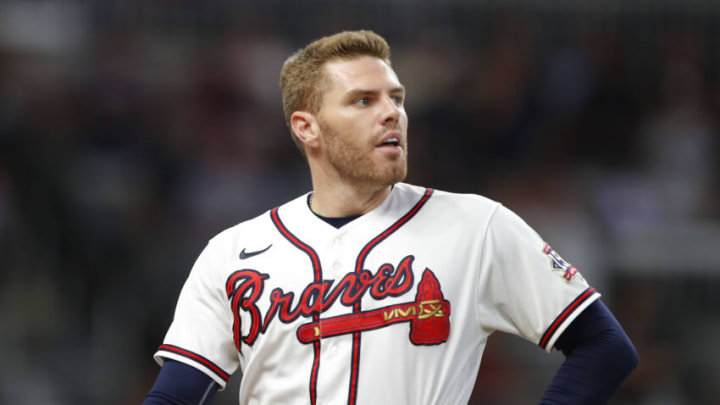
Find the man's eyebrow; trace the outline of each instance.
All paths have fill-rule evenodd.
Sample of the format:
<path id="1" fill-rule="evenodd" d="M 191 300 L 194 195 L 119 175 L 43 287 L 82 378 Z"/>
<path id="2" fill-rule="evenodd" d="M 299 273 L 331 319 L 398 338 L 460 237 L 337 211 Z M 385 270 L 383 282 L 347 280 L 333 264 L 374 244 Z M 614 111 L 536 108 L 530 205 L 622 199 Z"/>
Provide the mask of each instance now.
<path id="1" fill-rule="evenodd" d="M 349 91 L 346 94 L 348 98 L 352 98 L 365 95 L 371 95 L 376 94 L 380 92 L 380 90 L 374 89 L 363 89 L 357 88 Z M 404 94 L 405 92 L 405 86 L 398 86 L 390 89 L 388 93 L 395 94 L 401 93 Z"/>
<path id="2" fill-rule="evenodd" d="M 375 94 L 379 92 L 377 90 L 363 89 L 352 89 L 345 94 L 349 98 L 354 98 L 359 96 Z"/>

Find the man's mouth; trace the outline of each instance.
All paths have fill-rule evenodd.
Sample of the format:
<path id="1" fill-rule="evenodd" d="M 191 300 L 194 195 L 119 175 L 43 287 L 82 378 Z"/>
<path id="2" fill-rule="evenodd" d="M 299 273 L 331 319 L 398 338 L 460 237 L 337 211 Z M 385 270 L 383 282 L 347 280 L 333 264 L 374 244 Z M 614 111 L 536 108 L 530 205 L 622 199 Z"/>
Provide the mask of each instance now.
<path id="1" fill-rule="evenodd" d="M 384 137 L 380 139 L 376 147 L 389 147 L 402 148 L 403 145 L 401 141 L 401 134 L 397 131 L 392 131 L 387 133 Z"/>
<path id="2" fill-rule="evenodd" d="M 400 145 L 400 141 L 399 138 L 395 137 L 390 137 L 392 138 L 389 138 L 383 142 L 378 145 L 380 146 L 398 146 Z"/>

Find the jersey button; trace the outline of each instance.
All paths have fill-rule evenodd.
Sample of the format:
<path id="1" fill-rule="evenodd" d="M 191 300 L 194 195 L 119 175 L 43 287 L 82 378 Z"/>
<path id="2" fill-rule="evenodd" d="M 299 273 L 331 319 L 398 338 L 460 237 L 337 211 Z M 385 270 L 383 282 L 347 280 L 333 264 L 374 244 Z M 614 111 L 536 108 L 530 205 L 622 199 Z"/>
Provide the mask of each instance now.
<path id="1" fill-rule="evenodd" d="M 342 269 L 342 263 L 338 260 L 333 263 L 333 269 L 338 272 L 340 272 Z"/>

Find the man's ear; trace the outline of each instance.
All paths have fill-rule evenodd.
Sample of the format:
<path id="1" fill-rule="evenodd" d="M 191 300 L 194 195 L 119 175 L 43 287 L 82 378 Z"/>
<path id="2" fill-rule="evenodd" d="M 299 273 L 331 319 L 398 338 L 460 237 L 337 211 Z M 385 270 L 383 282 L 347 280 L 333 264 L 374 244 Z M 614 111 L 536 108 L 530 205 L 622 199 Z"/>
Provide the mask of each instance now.
<path id="1" fill-rule="evenodd" d="M 306 146 L 312 148 L 319 146 L 319 141 L 320 129 L 316 117 L 311 113 L 304 111 L 295 111 L 291 116 L 290 121 L 293 132 L 301 141 Z"/>

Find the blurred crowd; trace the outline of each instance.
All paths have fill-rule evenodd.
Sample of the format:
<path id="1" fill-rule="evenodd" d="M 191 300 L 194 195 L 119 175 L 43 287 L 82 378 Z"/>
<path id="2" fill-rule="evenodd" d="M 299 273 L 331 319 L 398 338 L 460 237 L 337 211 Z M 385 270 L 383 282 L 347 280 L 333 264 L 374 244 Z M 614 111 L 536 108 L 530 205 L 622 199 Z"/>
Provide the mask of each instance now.
<path id="1" fill-rule="evenodd" d="M 534 1 L 433 1 L 264 2 L 119 1 L 0 1 L 0 359 L 0 404 L 140 404 L 158 370 L 151 357 L 171 321 L 177 295 L 197 255 L 212 235 L 311 189 L 305 164 L 285 128 L 277 80 L 283 60 L 296 48 L 317 37 L 343 29 L 372 28 L 390 40 L 394 68 L 408 90 L 410 183 L 489 196 L 516 211 L 601 291 L 640 352 L 641 364 L 611 403 L 618 404 L 720 404 L 720 347 L 720 300 L 715 293 L 720 285 L 720 64 L 720 9 L 698 1 L 695 8 L 667 1 L 660 10 L 649 2 L 546 6 Z M 472 403 L 523 404 L 536 400 L 562 358 L 511 337 L 494 335 L 489 343 Z M 215 402 L 235 404 L 239 375 Z"/>

